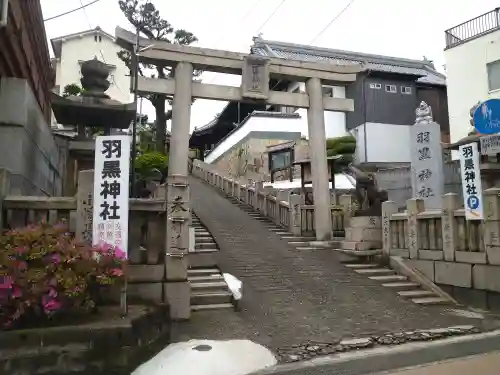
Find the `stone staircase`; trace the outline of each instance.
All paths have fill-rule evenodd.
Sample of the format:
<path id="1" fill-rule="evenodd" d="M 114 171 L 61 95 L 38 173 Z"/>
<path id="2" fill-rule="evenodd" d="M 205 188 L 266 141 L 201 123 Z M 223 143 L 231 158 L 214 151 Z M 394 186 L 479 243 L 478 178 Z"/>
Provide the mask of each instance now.
<path id="1" fill-rule="evenodd" d="M 194 250 L 189 252 L 190 266 L 188 270 L 188 279 L 190 286 L 191 294 L 190 298 L 192 311 L 210 310 L 219 309 L 233 308 L 232 299 L 232 295 L 225 281 L 221 272 L 216 266 L 215 254 L 218 252 L 218 246 L 213 238 L 197 217 L 193 213 L 192 226 L 195 232 L 195 246 Z"/>
<path id="2" fill-rule="evenodd" d="M 357 273 L 366 276 L 370 279 L 381 283 L 382 286 L 393 290 L 401 297 L 407 298 L 416 304 L 422 305 L 450 304 L 451 301 L 423 288 L 420 284 L 410 281 L 407 276 L 400 275 L 390 268 L 382 267 L 378 264 L 366 263 L 346 263 L 345 266 L 352 269 Z"/>

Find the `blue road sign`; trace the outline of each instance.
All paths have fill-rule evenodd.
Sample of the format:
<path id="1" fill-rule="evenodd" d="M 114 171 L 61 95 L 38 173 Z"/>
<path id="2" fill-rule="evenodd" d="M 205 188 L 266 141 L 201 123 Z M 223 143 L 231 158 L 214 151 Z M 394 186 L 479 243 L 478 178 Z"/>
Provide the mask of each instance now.
<path id="1" fill-rule="evenodd" d="M 478 208 L 479 206 L 479 198 L 475 195 L 470 195 L 467 199 L 467 205 L 469 209 L 474 210 Z"/>
<path id="2" fill-rule="evenodd" d="M 473 118 L 474 122 L 474 126 L 477 132 L 484 135 L 499 133 L 500 131 L 500 99 L 490 99 L 483 102 L 478 106 L 474 112 Z"/>

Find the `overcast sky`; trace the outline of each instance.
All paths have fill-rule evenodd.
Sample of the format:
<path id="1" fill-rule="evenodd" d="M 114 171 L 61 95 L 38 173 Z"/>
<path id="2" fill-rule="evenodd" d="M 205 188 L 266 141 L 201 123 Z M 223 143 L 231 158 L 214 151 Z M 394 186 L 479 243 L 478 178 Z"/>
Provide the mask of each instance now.
<path id="1" fill-rule="evenodd" d="M 176 28 L 183 28 L 192 32 L 199 38 L 198 46 L 242 52 L 248 52 L 254 36 L 260 31 L 266 39 L 305 44 L 313 44 L 323 47 L 400 57 L 420 59 L 424 56 L 433 61 L 440 71 L 445 63 L 443 54 L 445 30 L 491 10 L 500 5 L 494 0 L 461 1 L 457 0 L 357 0 L 320 36 L 315 38 L 333 18 L 348 4 L 351 0 L 285 0 L 283 4 L 263 28 L 259 30 L 282 0 L 182 0 L 172 1 L 152 0 L 163 16 Z M 117 0 L 101 0 L 87 8 L 45 23 L 48 39 L 89 29 L 98 26 L 113 35 L 116 25 L 130 29 L 129 25 L 119 9 Z M 193 106 L 191 128 L 206 124 L 221 110 L 225 103 L 198 99 Z M 93 0 L 41 0 L 45 19 L 91 2 Z M 232 76 L 205 73 L 205 81 L 218 84 L 239 85 L 239 80 Z M 145 103 L 144 109 L 154 119 L 153 108 Z"/>

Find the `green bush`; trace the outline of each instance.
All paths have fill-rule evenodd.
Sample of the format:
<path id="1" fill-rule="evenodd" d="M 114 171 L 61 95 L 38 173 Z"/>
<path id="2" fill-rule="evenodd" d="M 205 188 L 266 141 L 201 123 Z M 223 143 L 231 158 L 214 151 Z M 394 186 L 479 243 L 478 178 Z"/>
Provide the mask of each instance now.
<path id="1" fill-rule="evenodd" d="M 144 176 L 150 175 L 155 168 L 163 172 L 168 166 L 168 157 L 169 156 L 157 151 L 149 151 L 142 154 L 136 158 L 135 167 L 137 172 Z"/>
<path id="2" fill-rule="evenodd" d="M 336 163 L 336 173 L 341 172 L 348 164 L 353 162 L 356 149 L 356 138 L 352 136 L 342 136 L 344 137 L 331 138 L 327 139 L 326 143 L 327 153 L 328 157 L 333 156 L 341 155 L 343 157 Z"/>
<path id="3" fill-rule="evenodd" d="M 124 279 L 125 254 L 120 249 L 107 246 L 92 247 L 75 241 L 64 226 L 53 226 L 42 224 L 9 231 L 0 237 L 0 328 L 9 329 L 44 324 L 49 320 L 54 320 L 60 317 L 70 317 L 77 314 L 93 312 L 99 299 L 99 290 L 101 285 L 111 286 L 120 284 Z"/>

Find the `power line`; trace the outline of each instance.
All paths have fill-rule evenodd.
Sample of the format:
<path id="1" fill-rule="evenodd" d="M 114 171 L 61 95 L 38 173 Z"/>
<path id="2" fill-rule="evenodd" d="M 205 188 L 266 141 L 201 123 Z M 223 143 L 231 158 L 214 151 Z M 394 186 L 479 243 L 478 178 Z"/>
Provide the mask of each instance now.
<path id="1" fill-rule="evenodd" d="M 45 22 L 61 17 L 74 12 L 87 8 L 87 7 L 96 3 L 101 0 L 95 0 L 87 4 L 82 5 L 82 6 L 72 10 L 65 12 L 49 18 L 42 20 Z"/>
<path id="2" fill-rule="evenodd" d="M 258 34 L 267 24 L 273 17 L 277 12 L 284 4 L 287 0 L 282 0 L 280 4 L 277 6 L 266 20 L 260 27 L 257 31 L 256 34 Z"/>
<path id="3" fill-rule="evenodd" d="M 83 0 L 80 0 L 81 8 L 82 6 L 82 11 L 83 11 L 89 25 L 89 29 L 92 29 L 92 25 L 91 24 L 90 19 L 83 3 Z"/>
<path id="4" fill-rule="evenodd" d="M 255 34 L 257 34 L 264 28 L 277 12 L 284 4 L 287 0 L 282 0 L 280 4 L 275 8 L 266 20 L 258 29 Z M 221 73 L 217 73 L 209 82 L 206 82 L 209 84 L 213 82 L 218 76 Z"/>
<path id="5" fill-rule="evenodd" d="M 308 43 L 311 44 L 315 42 L 326 30 L 328 30 L 331 25 L 346 12 L 349 8 L 354 2 L 356 0 L 350 0 L 350 1 L 339 13 L 335 15 L 325 27 Z"/>

